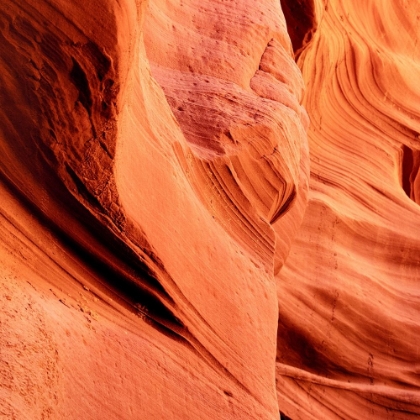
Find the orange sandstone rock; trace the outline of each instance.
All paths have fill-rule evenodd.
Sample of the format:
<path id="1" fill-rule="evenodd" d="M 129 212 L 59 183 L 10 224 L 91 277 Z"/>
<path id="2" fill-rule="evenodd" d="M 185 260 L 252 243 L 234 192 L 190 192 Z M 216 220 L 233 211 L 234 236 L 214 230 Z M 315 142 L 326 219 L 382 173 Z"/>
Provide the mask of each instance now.
<path id="1" fill-rule="evenodd" d="M 198 418 L 277 419 L 278 409 L 275 380 L 278 308 L 277 287 L 273 272 L 281 267 L 304 212 L 308 179 L 307 116 L 300 104 L 304 82 L 294 61 L 280 6 L 276 1 L 220 3 L 104 1 L 99 3 L 8 1 L 1 8 L 2 105 L 1 110 L 1 211 L 2 329 L 0 335 L 2 353 L 1 412 L 8 418 Z M 294 223 L 281 223 L 289 213 Z"/>
<path id="2" fill-rule="evenodd" d="M 309 202 L 302 225 L 285 265 L 278 276 L 279 294 L 279 318 L 277 368 L 279 405 L 292 419 L 357 419 L 411 419 L 420 416 L 420 400 L 418 371 L 419 301 L 418 280 L 420 276 L 418 261 L 420 253 L 419 229 L 420 217 L 417 194 L 419 113 L 418 67 L 419 57 L 418 41 L 420 8 L 417 4 L 401 1 L 385 2 L 375 1 L 334 1 L 315 1 L 316 31 L 311 41 L 300 53 L 298 63 L 302 70 L 307 89 L 303 101 L 312 122 L 308 134 L 311 159 L 311 172 Z"/>
<path id="3" fill-rule="evenodd" d="M 412 419 L 420 414 L 418 367 L 419 188 L 418 36 L 420 7 L 404 0 L 380 1 L 199 0 L 67 2 L 58 0 L 7 0 L 0 5 L 0 414 L 10 419 L 276 419 L 280 418 L 305 419 Z"/>

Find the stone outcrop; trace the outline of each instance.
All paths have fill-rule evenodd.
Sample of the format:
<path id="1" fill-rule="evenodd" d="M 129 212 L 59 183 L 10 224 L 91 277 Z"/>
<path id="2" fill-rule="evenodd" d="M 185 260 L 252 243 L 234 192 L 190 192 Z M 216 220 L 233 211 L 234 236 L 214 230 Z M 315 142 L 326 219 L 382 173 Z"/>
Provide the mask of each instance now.
<path id="1" fill-rule="evenodd" d="M 409 419 L 420 415 L 417 339 L 419 334 L 418 289 L 420 242 L 417 234 L 420 217 L 418 74 L 420 56 L 416 47 L 420 7 L 401 0 L 386 5 L 380 2 L 245 0 L 135 0 L 111 1 L 7 0 L 0 5 L 0 288 L 0 414 L 6 418 L 75 419 L 263 419 L 370 418 Z"/>

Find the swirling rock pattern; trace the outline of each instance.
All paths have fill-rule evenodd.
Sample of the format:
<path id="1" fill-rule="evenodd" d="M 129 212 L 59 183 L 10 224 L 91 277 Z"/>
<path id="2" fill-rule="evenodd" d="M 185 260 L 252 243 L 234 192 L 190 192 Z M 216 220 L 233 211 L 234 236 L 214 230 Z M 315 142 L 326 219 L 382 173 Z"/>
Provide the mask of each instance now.
<path id="1" fill-rule="evenodd" d="M 278 406 L 275 385 L 275 364 L 278 305 L 273 265 L 280 269 L 305 208 L 308 181 L 307 116 L 300 103 L 303 89 L 302 77 L 292 58 L 292 51 L 280 5 L 276 1 L 254 2 L 109 2 L 9 1 L 1 6 L 1 128 L 1 262 L 3 293 L 1 344 L 2 351 L 1 414 L 11 418 L 278 418 Z M 284 216 L 293 217 L 293 223 L 281 223 Z"/>
<path id="2" fill-rule="evenodd" d="M 401 0 L 385 5 L 380 2 L 245 0 L 135 0 L 111 1 L 7 0 L 0 5 L 0 192 L 0 314 L 0 414 L 6 418 L 83 419 L 279 419 L 342 418 L 413 418 L 419 415 L 418 366 L 418 220 L 420 200 L 418 86 L 419 59 L 416 47 L 420 7 Z"/>
<path id="3" fill-rule="evenodd" d="M 420 245 L 418 230 L 420 221 L 417 194 L 419 135 L 419 51 L 417 47 L 420 17 L 420 5 L 403 1 L 383 2 L 377 1 L 353 2 L 335 1 L 314 1 L 316 22 L 308 26 L 317 28 L 310 41 L 299 53 L 299 62 L 307 88 L 303 102 L 312 120 L 308 134 L 311 158 L 310 196 L 303 223 L 286 263 L 278 276 L 280 308 L 278 338 L 277 369 L 279 403 L 292 419 L 330 418 L 403 419 L 419 418 L 420 402 L 418 368 Z"/>

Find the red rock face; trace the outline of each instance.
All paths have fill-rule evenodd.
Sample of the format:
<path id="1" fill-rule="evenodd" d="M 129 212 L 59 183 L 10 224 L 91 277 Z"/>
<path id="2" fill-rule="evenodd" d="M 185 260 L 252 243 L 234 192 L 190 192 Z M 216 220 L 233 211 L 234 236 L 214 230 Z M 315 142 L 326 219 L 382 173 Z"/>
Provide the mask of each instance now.
<path id="1" fill-rule="evenodd" d="M 6 418 L 81 419 L 258 419 L 363 418 L 414 418 L 420 414 L 417 372 L 419 242 L 416 227 L 419 221 L 417 48 L 419 7 L 396 1 L 386 6 L 378 1 L 347 3 L 336 0 L 328 2 L 174 0 L 77 2 L 8 0 L 0 6 L 0 102 L 0 282 L 0 413 Z"/>

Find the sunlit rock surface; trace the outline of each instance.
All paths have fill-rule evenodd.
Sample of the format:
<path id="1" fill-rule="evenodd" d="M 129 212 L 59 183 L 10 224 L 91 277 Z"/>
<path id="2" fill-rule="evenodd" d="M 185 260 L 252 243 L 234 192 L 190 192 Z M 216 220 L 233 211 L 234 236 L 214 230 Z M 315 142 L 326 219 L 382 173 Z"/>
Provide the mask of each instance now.
<path id="1" fill-rule="evenodd" d="M 304 419 L 408 419 L 420 416 L 418 329 L 420 243 L 418 235 L 420 193 L 418 47 L 420 6 L 403 1 L 367 2 L 260 0 L 136 0 L 110 1 L 7 0 L 0 5 L 0 415 L 12 419 L 276 419 L 281 418 Z"/>

